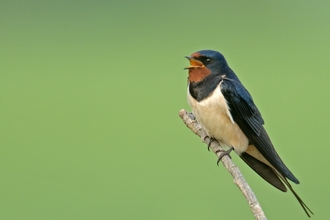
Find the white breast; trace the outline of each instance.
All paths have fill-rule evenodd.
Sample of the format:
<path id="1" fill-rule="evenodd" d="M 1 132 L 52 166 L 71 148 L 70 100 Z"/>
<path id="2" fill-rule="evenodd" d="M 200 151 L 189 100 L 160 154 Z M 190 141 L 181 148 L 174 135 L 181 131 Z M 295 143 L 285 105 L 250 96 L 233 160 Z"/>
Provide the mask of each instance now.
<path id="1" fill-rule="evenodd" d="M 189 87 L 188 90 L 188 102 L 191 107 L 194 114 L 197 120 L 206 131 L 208 135 L 218 140 L 223 147 L 228 148 L 233 146 L 236 152 L 236 153 L 240 154 L 246 150 L 249 142 L 247 138 L 236 123 L 234 121 L 230 113 L 228 105 L 218 86 L 210 96 L 199 102 L 192 97 L 189 92 Z"/>

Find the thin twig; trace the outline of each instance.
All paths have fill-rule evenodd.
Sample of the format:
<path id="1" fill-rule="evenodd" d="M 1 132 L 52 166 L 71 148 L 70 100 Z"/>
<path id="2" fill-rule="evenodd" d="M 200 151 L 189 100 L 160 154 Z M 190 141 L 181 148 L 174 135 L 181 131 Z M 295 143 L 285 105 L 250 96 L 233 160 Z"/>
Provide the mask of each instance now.
<path id="1" fill-rule="evenodd" d="M 238 187 L 247 200 L 249 204 L 251 210 L 253 214 L 257 220 L 265 220 L 267 219 L 254 193 L 244 178 L 242 174 L 239 169 L 228 156 L 223 156 L 221 161 L 224 166 L 232 176 L 234 178 L 234 182 Z M 208 144 L 210 140 L 201 126 L 195 119 L 193 114 L 186 111 L 186 110 L 182 109 L 179 113 L 179 115 L 190 130 L 200 137 L 203 142 Z M 219 156 L 224 150 L 217 141 L 213 141 L 210 145 L 210 149 L 219 157 Z"/>

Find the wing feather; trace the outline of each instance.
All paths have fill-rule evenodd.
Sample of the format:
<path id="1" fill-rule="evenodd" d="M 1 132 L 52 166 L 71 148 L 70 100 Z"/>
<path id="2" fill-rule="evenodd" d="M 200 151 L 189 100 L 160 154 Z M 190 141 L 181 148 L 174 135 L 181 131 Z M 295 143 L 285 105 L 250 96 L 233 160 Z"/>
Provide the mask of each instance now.
<path id="1" fill-rule="evenodd" d="M 263 126 L 264 122 L 260 113 L 253 101 L 251 96 L 241 83 L 227 78 L 224 78 L 220 85 L 220 88 L 222 93 L 226 99 L 232 116 L 234 120 L 239 126 L 243 132 L 251 142 L 278 172 L 292 181 L 296 183 L 299 183 L 298 179 L 295 177 L 285 165 L 275 150 L 268 135 Z"/>

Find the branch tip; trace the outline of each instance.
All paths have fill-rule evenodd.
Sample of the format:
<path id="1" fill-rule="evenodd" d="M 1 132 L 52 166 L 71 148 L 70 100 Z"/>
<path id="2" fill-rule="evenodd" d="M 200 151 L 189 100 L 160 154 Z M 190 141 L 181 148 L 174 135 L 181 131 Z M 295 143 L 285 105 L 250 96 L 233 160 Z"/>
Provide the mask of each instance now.
<path id="1" fill-rule="evenodd" d="M 239 169 L 228 156 L 224 156 L 220 160 L 229 173 L 233 176 L 233 181 L 238 187 L 244 196 L 247 200 L 255 219 L 260 220 L 265 220 L 267 219 L 254 193 L 244 178 L 242 174 Z M 203 143 L 209 144 L 209 147 L 218 157 L 222 154 L 220 153 L 225 151 L 216 140 L 215 140 L 210 143 L 206 141 L 211 139 L 207 134 L 202 127 L 195 119 L 193 113 L 188 112 L 182 108 L 179 112 L 180 117 L 188 128 L 194 133 L 200 137 Z"/>

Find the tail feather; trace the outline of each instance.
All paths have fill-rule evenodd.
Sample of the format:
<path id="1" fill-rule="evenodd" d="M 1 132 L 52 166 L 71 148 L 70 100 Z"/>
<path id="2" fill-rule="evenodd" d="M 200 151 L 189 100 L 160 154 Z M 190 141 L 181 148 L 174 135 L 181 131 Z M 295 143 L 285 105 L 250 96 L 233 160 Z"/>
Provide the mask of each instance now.
<path id="1" fill-rule="evenodd" d="M 268 163 L 267 164 L 263 162 L 265 158 L 260 158 L 260 155 L 255 155 L 255 152 L 250 150 L 249 153 L 242 153 L 240 156 L 243 160 L 245 162 L 259 175 L 265 180 L 272 185 L 278 189 L 284 192 L 288 191 L 287 190 L 286 185 L 293 194 L 304 210 L 308 217 L 311 217 L 311 214 L 315 215 L 302 200 L 294 190 L 286 178 L 281 174 L 273 167 Z M 253 156 L 249 154 L 253 152 Z"/>
<path id="2" fill-rule="evenodd" d="M 282 179 L 282 180 L 287 186 L 293 194 L 300 204 L 309 218 L 310 216 L 311 218 L 310 214 L 311 214 L 315 215 L 314 214 L 310 209 L 303 201 L 294 190 L 291 185 L 286 178 L 285 178 L 281 175 L 278 176 Z"/>
<path id="3" fill-rule="evenodd" d="M 246 163 L 259 175 L 265 180 L 272 185 L 278 189 L 284 192 L 288 191 L 287 190 L 287 189 L 283 183 L 279 178 L 277 174 L 278 173 L 275 173 L 273 169 L 264 163 L 252 156 L 247 153 L 243 153 L 242 152 L 241 157 L 244 161 Z"/>

